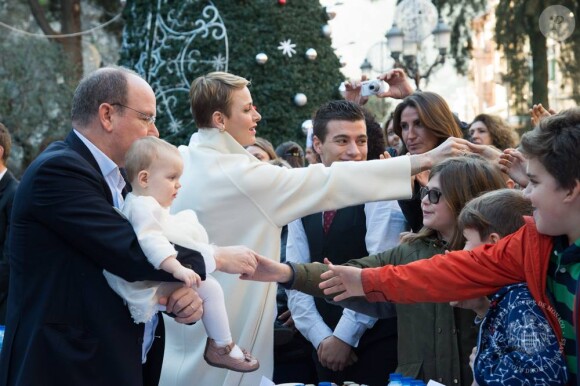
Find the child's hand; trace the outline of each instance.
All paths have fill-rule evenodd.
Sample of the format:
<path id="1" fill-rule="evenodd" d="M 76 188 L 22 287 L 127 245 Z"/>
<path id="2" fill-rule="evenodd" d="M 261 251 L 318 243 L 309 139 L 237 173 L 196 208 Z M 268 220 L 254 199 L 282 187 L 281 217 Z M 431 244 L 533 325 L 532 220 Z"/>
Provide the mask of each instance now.
<path id="1" fill-rule="evenodd" d="M 513 180 L 522 187 L 526 187 L 529 183 L 529 179 L 526 172 L 527 165 L 527 161 L 521 152 L 515 149 L 508 148 L 504 150 L 503 154 L 501 154 L 499 162 L 501 171 L 509 175 L 512 180 Z"/>
<path id="2" fill-rule="evenodd" d="M 481 318 L 484 316 L 489 308 L 490 303 L 488 297 L 482 297 L 478 298 L 459 301 L 451 301 L 449 304 L 454 307 L 457 307 L 466 309 L 470 309 L 477 313 L 477 315 Z"/>
<path id="3" fill-rule="evenodd" d="M 326 257 L 323 262 L 328 265 L 329 270 L 321 274 L 320 278 L 324 281 L 319 284 L 319 288 L 322 289 L 325 295 L 338 294 L 332 299 L 335 301 L 340 301 L 355 296 L 365 296 L 361 278 L 362 269 L 354 267 L 344 266 L 339 265 L 337 266 L 333 265 Z"/>
<path id="4" fill-rule="evenodd" d="M 192 286 L 199 287 L 201 284 L 201 277 L 197 273 L 190 269 L 184 267 L 180 267 L 182 268 L 176 270 L 173 275 L 177 279 L 183 281 L 185 287 L 194 287 Z"/>

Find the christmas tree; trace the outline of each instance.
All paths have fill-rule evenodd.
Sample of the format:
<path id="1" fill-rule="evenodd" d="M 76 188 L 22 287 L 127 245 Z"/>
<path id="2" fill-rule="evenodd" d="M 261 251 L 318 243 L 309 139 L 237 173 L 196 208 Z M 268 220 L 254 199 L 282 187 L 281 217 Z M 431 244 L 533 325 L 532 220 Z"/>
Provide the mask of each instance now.
<path id="1" fill-rule="evenodd" d="M 120 64 L 136 70 L 152 85 L 157 97 L 158 128 L 162 137 L 175 144 L 184 144 L 195 130 L 190 111 L 188 92 L 192 79 L 212 71 L 225 71 L 248 78 L 253 83 L 250 87 L 255 105 L 262 116 L 257 135 L 267 138 L 276 145 L 285 140 L 304 141 L 302 125 L 323 102 L 340 97 L 338 87 L 344 78 L 339 70 L 340 64 L 331 45 L 327 13 L 317 0 L 216 0 L 212 1 L 192 0 L 129 0 L 124 11 L 125 24 Z"/>

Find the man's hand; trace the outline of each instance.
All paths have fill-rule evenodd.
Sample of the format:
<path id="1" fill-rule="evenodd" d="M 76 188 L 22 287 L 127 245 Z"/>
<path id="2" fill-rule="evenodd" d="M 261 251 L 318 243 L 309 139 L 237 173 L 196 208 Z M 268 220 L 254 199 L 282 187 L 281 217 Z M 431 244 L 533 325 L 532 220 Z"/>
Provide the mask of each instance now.
<path id="1" fill-rule="evenodd" d="M 231 246 L 227 247 L 216 247 L 214 255 L 216 262 L 216 270 L 226 273 L 233 274 L 239 274 L 250 275 L 254 273 L 258 263 L 258 254 L 247 247 L 243 246 Z"/>
<path id="2" fill-rule="evenodd" d="M 323 289 L 324 295 L 330 295 L 340 293 L 332 298 L 336 302 L 355 296 L 365 296 L 361 278 L 362 269 L 354 267 L 344 266 L 334 266 L 326 257 L 323 262 L 328 265 L 329 269 L 320 276 L 323 281 L 319 284 L 319 288 Z"/>
<path id="3" fill-rule="evenodd" d="M 250 274 L 244 274 L 240 275 L 240 279 L 245 280 L 249 280 L 265 282 L 272 282 L 287 283 L 293 279 L 293 270 L 286 264 L 280 263 L 259 255 L 257 255 L 258 264 L 254 272 Z"/>
<path id="4" fill-rule="evenodd" d="M 180 287 L 172 293 L 169 297 L 161 297 L 159 300 L 159 304 L 166 306 L 166 312 L 175 314 L 177 316 L 173 319 L 178 323 L 189 324 L 200 320 L 203 312 L 202 300 L 196 291 L 195 291 L 190 287 Z"/>
<path id="5" fill-rule="evenodd" d="M 411 85 L 408 81 L 405 71 L 398 68 L 396 68 L 378 77 L 383 80 L 389 85 L 389 89 L 385 92 L 376 95 L 379 97 L 389 97 L 395 99 L 403 99 L 408 96 L 412 94 L 414 91 Z"/>
<path id="6" fill-rule="evenodd" d="M 279 315 L 277 319 L 282 323 L 282 325 L 294 330 L 295 330 L 295 324 L 291 314 L 291 311 L 288 309 Z"/>
<path id="7" fill-rule="evenodd" d="M 352 350 L 352 347 L 334 336 L 331 336 L 324 339 L 319 345 L 317 349 L 317 354 L 321 365 L 334 371 L 341 371 L 356 362 L 358 359 Z"/>

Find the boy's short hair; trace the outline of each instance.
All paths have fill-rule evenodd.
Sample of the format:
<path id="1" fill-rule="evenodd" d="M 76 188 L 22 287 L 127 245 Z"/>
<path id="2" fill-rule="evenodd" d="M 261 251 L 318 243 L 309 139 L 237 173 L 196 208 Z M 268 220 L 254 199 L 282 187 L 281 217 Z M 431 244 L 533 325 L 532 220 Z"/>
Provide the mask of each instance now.
<path id="1" fill-rule="evenodd" d="M 10 134 L 7 128 L 1 123 L 0 124 L 0 146 L 4 149 L 3 153 L 2 158 L 3 163 L 6 164 L 11 151 L 11 148 L 12 142 Z"/>
<path id="2" fill-rule="evenodd" d="M 576 107 L 561 112 L 555 115 L 542 119 L 534 129 L 524 134 L 521 141 L 521 150 L 527 158 L 536 158 L 556 180 L 561 188 L 568 189 L 573 188 L 580 177 L 580 108 Z"/>
<path id="3" fill-rule="evenodd" d="M 159 138 L 151 136 L 147 136 L 137 140 L 132 144 L 127 153 L 125 159 L 125 168 L 129 182 L 131 182 L 136 178 L 140 171 L 148 169 L 155 160 L 158 159 L 162 152 L 166 154 L 171 153 L 181 156 L 175 146 Z"/>
<path id="4" fill-rule="evenodd" d="M 323 144 L 326 138 L 328 123 L 334 120 L 354 122 L 357 121 L 365 121 L 365 116 L 361 106 L 353 102 L 345 100 L 336 100 L 325 103 L 314 113 L 313 120 L 313 135 L 317 137 Z"/>
<path id="5" fill-rule="evenodd" d="M 251 83 L 245 78 L 224 72 L 212 72 L 208 74 L 198 77 L 192 82 L 189 95 L 190 95 L 191 110 L 195 123 L 198 128 L 210 128 L 212 123 L 212 116 L 214 112 L 219 111 L 229 117 L 231 105 L 231 95 L 233 91 L 242 89 Z"/>
<path id="6" fill-rule="evenodd" d="M 503 237 L 515 232 L 524 225 L 524 216 L 532 215 L 533 209 L 531 202 L 524 196 L 523 192 L 513 189 L 498 189 L 500 190 L 491 191 L 484 194 L 469 201 L 460 213 L 458 220 L 458 226 L 460 230 L 469 229 L 474 229 L 478 231 L 481 240 L 486 239 L 492 233 L 496 233 Z"/>

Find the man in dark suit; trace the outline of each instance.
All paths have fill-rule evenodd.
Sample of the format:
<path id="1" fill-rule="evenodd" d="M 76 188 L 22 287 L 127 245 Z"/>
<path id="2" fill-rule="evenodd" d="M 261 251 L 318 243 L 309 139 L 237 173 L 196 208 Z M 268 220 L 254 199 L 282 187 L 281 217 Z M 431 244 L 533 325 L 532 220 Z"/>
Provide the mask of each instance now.
<path id="1" fill-rule="evenodd" d="M 159 136 L 155 124 L 156 100 L 151 87 L 137 73 L 118 67 L 98 69 L 81 81 L 74 94 L 72 106 L 72 124 L 74 129 L 64 141 L 51 144 L 30 166 L 22 178 L 18 194 L 14 201 L 11 239 L 11 273 L 6 332 L 0 360 L 0 385 L 132 385 L 156 384 L 161 366 L 160 360 L 149 353 L 146 364 L 155 370 L 143 376 L 142 352 L 146 352 L 153 340 L 155 325 L 134 324 L 125 304 L 109 287 L 102 273 L 105 269 L 129 281 L 145 280 L 176 281 L 171 275 L 150 265 L 140 248 L 132 227 L 116 208 L 122 204 L 124 181 L 120 173 L 126 152 L 134 140 L 147 135 Z M 201 298 L 191 288 L 181 287 L 165 299 L 168 313 L 172 313 L 178 322 L 191 323 L 200 319 L 202 312 Z M 182 264 L 188 264 L 202 276 L 206 271 L 200 253 L 175 246 Z M 216 267 L 230 273 L 236 272 L 230 267 L 224 268 L 216 256 Z"/>
<path id="2" fill-rule="evenodd" d="M 17 180 L 7 168 L 7 161 L 10 154 L 11 146 L 11 137 L 9 132 L 4 125 L 0 122 L 0 325 L 5 325 L 9 277 L 9 265 L 8 261 L 9 245 L 7 242 L 10 230 L 10 219 L 13 201 L 18 184 Z"/>

